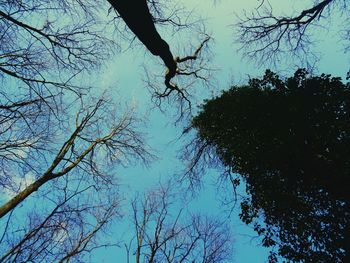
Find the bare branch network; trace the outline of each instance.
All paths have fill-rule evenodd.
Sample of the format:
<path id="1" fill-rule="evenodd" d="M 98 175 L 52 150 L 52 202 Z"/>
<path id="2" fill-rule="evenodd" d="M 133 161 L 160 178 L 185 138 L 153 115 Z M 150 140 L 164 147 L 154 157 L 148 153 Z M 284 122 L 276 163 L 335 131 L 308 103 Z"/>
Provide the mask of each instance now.
<path id="1" fill-rule="evenodd" d="M 61 257 L 63 262 L 72 257 L 78 257 L 96 247 L 103 245 L 94 243 L 96 233 L 103 229 L 107 223 L 117 216 L 120 208 L 118 190 L 113 173 L 115 164 L 126 164 L 138 159 L 146 164 L 152 157 L 148 150 L 140 133 L 136 129 L 137 121 L 131 110 L 124 114 L 117 112 L 111 103 L 102 98 L 92 105 L 87 104 L 80 109 L 72 123 L 75 127 L 69 136 L 65 134 L 56 135 L 55 139 L 59 141 L 65 137 L 65 141 L 60 145 L 57 141 L 55 146 L 49 151 L 33 142 L 29 145 L 25 140 L 21 145 L 18 141 L 10 145 L 3 145 L 0 150 L 0 159 L 8 164 L 2 169 L 7 169 L 7 173 L 1 174 L 1 182 L 3 186 L 8 188 L 18 180 L 23 180 L 27 174 L 31 174 L 31 180 L 17 189 L 6 193 L 12 197 L 0 206 L 0 218 L 7 220 L 7 226 L 2 232 L 1 245 L 2 261 L 14 260 L 27 261 L 57 261 Z M 15 217 L 17 209 L 21 214 L 28 210 L 28 225 L 22 218 L 18 223 Z M 5 156 L 9 157 L 9 151 L 18 152 L 21 147 L 25 148 L 26 154 L 17 153 L 12 160 L 4 160 Z M 42 208 L 38 210 L 34 209 L 30 203 L 25 202 L 26 206 L 21 206 L 26 199 L 35 204 L 35 199 L 41 200 L 42 204 L 34 205 Z M 17 167 L 19 162 L 23 168 L 22 174 L 18 179 L 13 169 Z M 36 174 L 29 164 L 38 161 L 42 174 L 39 169 Z M 37 156 L 29 154 L 33 151 L 38 152 Z M 10 106 L 15 108 L 18 104 Z"/>
<path id="2" fill-rule="evenodd" d="M 119 217 L 120 201 L 115 173 L 118 165 L 126 166 L 133 162 L 146 164 L 153 159 L 142 135 L 136 127 L 141 123 L 133 114 L 133 110 L 118 108 L 116 103 L 103 98 L 93 99 L 89 87 L 81 86 L 83 75 L 97 69 L 107 57 L 120 49 L 110 33 L 120 29 L 108 21 L 107 12 L 109 6 L 107 1 L 57 1 L 38 0 L 18 1 L 5 0 L 0 3 L 0 79 L 2 86 L 0 93 L 0 183 L 2 195 L 0 210 L 0 216 L 2 229 L 0 233 L 0 261 L 67 262 L 71 260 L 79 261 L 92 251 L 100 247 L 114 245 L 100 237 L 111 221 Z M 166 42 L 162 40 L 154 27 L 154 23 L 171 28 L 174 32 L 191 27 L 191 16 L 182 9 L 174 6 L 169 9 L 167 3 L 162 1 L 148 1 L 143 15 L 150 19 L 150 25 L 161 46 L 145 45 L 152 53 L 161 57 L 169 69 L 165 87 L 174 90 L 184 99 L 186 95 L 169 81 L 176 75 L 191 75 L 199 78 L 199 72 L 193 70 L 192 64 L 206 44 L 207 40 L 188 57 L 175 61 Z M 115 18 L 112 22 L 129 21 L 124 12 Z M 125 25 L 121 31 L 125 35 Z M 132 32 L 140 32 L 131 28 Z"/>
<path id="3" fill-rule="evenodd" d="M 101 59 L 110 54 L 115 45 L 112 40 L 107 38 L 103 28 L 99 23 L 96 9 L 98 3 L 93 7 L 90 2 L 84 5 L 78 2 L 64 1 L 46 1 L 40 0 L 23 3 L 15 1 L 3 1 L 1 5 L 0 18 L 1 41 L 0 50 L 0 70 L 3 77 L 9 76 L 22 82 L 35 90 L 35 86 L 45 87 L 54 93 L 54 87 L 80 92 L 78 88 L 70 83 L 73 78 L 83 70 L 91 69 L 99 65 Z M 66 15 L 64 20 L 58 18 L 62 13 Z"/>
<path id="4" fill-rule="evenodd" d="M 192 107 L 191 98 L 192 96 L 190 87 L 198 81 L 204 82 L 208 82 L 210 71 L 209 67 L 200 54 L 207 46 L 210 37 L 206 36 L 204 40 L 200 44 L 194 51 L 193 54 L 182 57 L 173 58 L 176 64 L 176 70 L 172 71 L 168 69 L 165 75 L 164 80 L 165 89 L 161 87 L 157 87 L 153 78 L 148 77 L 147 84 L 152 91 L 153 89 L 153 98 L 157 105 L 161 106 L 162 99 L 168 98 L 169 100 L 173 100 L 177 102 L 179 106 L 179 118 L 188 111 L 191 111 Z M 185 81 L 178 84 L 173 81 L 177 77 L 186 77 Z"/>
<path id="5" fill-rule="evenodd" d="M 184 216 L 186 212 L 181 209 L 174 213 L 174 207 L 180 204 L 175 203 L 177 198 L 172 189 L 177 189 L 174 184 L 169 182 L 147 193 L 143 196 L 137 196 L 132 203 L 132 223 L 135 230 L 135 237 L 131 239 L 129 243 L 125 243 L 125 247 L 127 256 L 127 262 L 130 262 L 130 256 L 134 254 L 136 263 L 145 262 L 166 262 L 170 263 L 181 262 L 205 262 L 209 263 L 220 262 L 227 262 L 231 257 L 232 240 L 228 226 L 223 222 L 217 219 L 200 215 L 193 215 L 188 218 Z"/>
<path id="6" fill-rule="evenodd" d="M 272 62 L 278 61 L 282 56 L 291 55 L 297 56 L 303 60 L 312 60 L 310 47 L 313 43 L 311 35 L 311 28 L 322 27 L 322 21 L 329 17 L 333 12 L 343 16 L 347 21 L 349 18 L 349 5 L 344 0 L 325 0 L 321 1 L 315 1 L 315 4 L 309 8 L 302 10 L 297 16 L 276 16 L 273 11 L 273 7 L 265 0 L 255 11 L 250 14 L 246 13 L 243 17 L 239 17 L 239 21 L 236 26 L 238 27 L 238 35 L 237 39 L 242 45 L 242 49 L 245 55 L 261 63 Z M 347 39 L 346 35 L 349 29 L 345 29 L 345 40 Z M 350 46 L 347 41 L 346 48 Z"/>

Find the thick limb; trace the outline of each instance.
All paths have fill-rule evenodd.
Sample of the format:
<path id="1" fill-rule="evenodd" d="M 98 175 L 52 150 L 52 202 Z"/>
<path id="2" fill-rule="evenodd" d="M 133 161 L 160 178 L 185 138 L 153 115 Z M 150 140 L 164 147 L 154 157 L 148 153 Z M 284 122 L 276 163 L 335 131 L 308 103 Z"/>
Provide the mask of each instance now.
<path id="1" fill-rule="evenodd" d="M 108 0 L 111 5 L 113 6 L 130 29 L 152 54 L 160 57 L 168 69 L 168 74 L 174 76 L 176 72 L 177 64 L 170 50 L 170 48 L 166 41 L 161 38 L 155 27 L 154 23 L 153 18 L 149 10 L 146 0 Z"/>

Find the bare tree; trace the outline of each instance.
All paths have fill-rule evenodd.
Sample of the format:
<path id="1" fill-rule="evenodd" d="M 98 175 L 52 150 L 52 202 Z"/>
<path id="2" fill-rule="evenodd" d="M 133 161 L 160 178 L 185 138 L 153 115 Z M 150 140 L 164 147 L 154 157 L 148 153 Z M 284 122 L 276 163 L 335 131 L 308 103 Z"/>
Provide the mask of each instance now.
<path id="1" fill-rule="evenodd" d="M 142 198 L 136 197 L 132 203 L 133 217 L 133 223 L 135 231 L 135 236 L 130 243 L 125 245 L 128 262 L 130 261 L 131 251 L 135 257 L 135 262 L 147 262 L 151 263 L 160 262 L 229 262 L 231 258 L 232 238 L 229 230 L 226 224 L 217 219 L 199 215 L 185 216 L 183 209 L 177 210 L 175 200 L 180 197 L 172 193 L 171 189 L 174 185 L 168 184 L 167 186 L 163 186 L 148 193 Z"/>
<path id="2" fill-rule="evenodd" d="M 119 109 L 111 102 L 102 98 L 93 104 L 83 101 L 80 109 L 74 118 L 71 118 L 66 128 L 62 127 L 54 127 L 50 136 L 55 136 L 46 141 L 46 147 L 33 144 L 25 149 L 25 153 L 15 152 L 8 163 L 8 172 L 1 175 L 3 190 L 9 199 L 1 205 L 0 210 L 1 224 L 5 226 L 1 234 L 2 251 L 1 261 L 28 261 L 67 260 L 71 257 L 78 257 L 102 245 L 95 242 L 97 233 L 102 230 L 118 213 L 119 206 L 118 189 L 115 179 L 113 167 L 117 164 L 125 164 L 129 161 L 138 159 L 145 163 L 152 158 L 140 134 L 136 129 L 137 121 L 130 110 L 126 113 Z M 5 157 L 10 155 L 5 147 Z M 21 220 L 15 220 L 19 215 Z M 27 221 L 22 220 L 27 217 Z"/>
<path id="3" fill-rule="evenodd" d="M 71 257 L 77 260 L 101 245 L 96 235 L 103 230 L 113 218 L 118 217 L 119 201 L 114 167 L 138 160 L 145 165 L 152 157 L 136 127 L 139 122 L 130 110 L 116 107 L 117 103 L 104 99 L 93 99 L 89 87 L 81 86 L 81 73 L 88 73 L 96 69 L 108 55 L 118 50 L 118 46 L 111 36 L 115 24 L 109 22 L 106 12 L 110 6 L 106 0 L 95 1 L 45 0 L 14 1 L 6 0 L 0 2 L 0 79 L 2 86 L 0 93 L 0 188 L 2 195 L 0 210 L 0 225 L 4 227 L 0 233 L 0 261 L 69 261 Z M 202 44 L 193 50 L 193 55 L 174 59 L 170 52 L 162 55 L 154 50 L 153 54 L 160 55 L 169 70 L 165 77 L 165 91 L 157 93 L 158 98 L 166 97 L 175 91 L 182 99 L 187 99 L 185 92 L 169 81 L 176 75 L 199 78 L 193 62 L 197 59 L 209 40 L 206 35 Z M 164 13 L 164 2 L 148 1 L 149 10 L 143 14 L 151 18 L 153 34 L 160 37 L 153 23 L 179 29 L 187 27 L 189 21 L 181 22 L 177 8 Z M 112 20 L 125 21 L 129 25 L 127 17 L 118 15 Z M 163 46 L 170 46 L 163 41 Z M 144 43 L 148 49 L 152 48 Z"/>
<path id="4" fill-rule="evenodd" d="M 1 36 L 0 53 L 0 75 L 6 83 L 11 82 L 19 87 L 25 85 L 27 92 L 26 96 L 31 100 L 59 94 L 68 90 L 74 92 L 79 96 L 85 90 L 77 85 L 78 73 L 97 68 L 108 55 L 118 50 L 117 42 L 121 40 L 114 41 L 110 33 L 116 30 L 125 36 L 128 28 L 132 31 L 131 40 L 137 37 L 152 54 L 160 57 L 167 68 L 162 81 L 161 90 L 153 81 L 150 86 L 158 104 L 162 99 L 174 96 L 180 104 L 182 109 L 185 101 L 191 108 L 188 87 L 193 85 L 194 80 L 207 81 L 208 77 L 200 73 L 208 71 L 209 67 L 200 56 L 209 39 L 208 35 L 204 34 L 203 38 L 198 41 L 198 46 L 181 58 L 174 56 L 169 44 L 161 37 L 154 24 L 164 27 L 168 26 L 175 31 L 183 29 L 193 30 L 195 25 L 201 25 L 200 21 L 194 21 L 192 13 L 179 8 L 164 1 L 104 1 L 41 1 L 5 1 L 1 2 L 0 21 Z M 111 20 L 116 23 L 109 23 L 110 18 L 106 14 L 107 8 L 116 10 L 116 16 Z M 181 84 L 176 84 L 172 80 L 176 77 L 182 77 Z"/>
<path id="5" fill-rule="evenodd" d="M 66 90 L 79 91 L 70 81 L 80 72 L 98 65 L 104 57 L 111 52 L 114 46 L 112 40 L 108 39 L 105 28 L 100 23 L 98 17 L 101 1 L 88 2 L 84 4 L 80 1 L 50 1 L 40 0 L 38 1 L 2 1 L 0 15 L 1 42 L 0 47 L 0 70 L 4 79 L 9 80 L 17 80 L 29 87 L 33 94 L 40 95 L 43 89 L 55 95 L 54 87 Z M 60 19 L 63 13 L 65 19 Z"/>
<path id="6" fill-rule="evenodd" d="M 0 92 L 0 160 L 2 173 L 6 175 L 1 177 L 0 184 L 6 188 L 13 188 L 8 180 L 15 170 L 29 168 L 37 174 L 45 173 L 40 169 L 42 162 L 37 162 L 45 152 L 53 153 L 49 146 L 52 141 L 57 127 L 61 127 L 70 117 L 70 112 L 78 109 L 72 105 L 88 92 L 87 88 L 80 87 L 80 83 L 76 80 L 80 72 L 96 68 L 107 55 L 117 49 L 116 43 L 109 38 L 112 26 L 108 22 L 108 17 L 104 13 L 109 7 L 107 1 L 52 1 L 41 0 L 37 1 L 4 1 L 0 2 L 0 78 L 2 85 Z M 164 14 L 164 6 L 157 1 L 149 1 L 150 11 L 154 12 L 155 22 L 165 25 L 169 24 L 179 28 L 187 26 L 181 22 L 176 9 Z M 31 159 L 26 158 L 29 152 Z M 148 12 L 144 15 L 151 17 Z"/>
<path id="7" fill-rule="evenodd" d="M 63 189 L 55 188 L 56 198 L 51 200 L 52 202 L 45 202 L 46 206 L 40 207 L 40 212 L 31 212 L 29 217 L 25 221 L 12 218 L 8 223 L 6 231 L 3 234 L 1 240 L 1 262 L 68 262 L 72 257 L 76 261 L 82 258 L 93 250 L 103 246 L 116 245 L 111 243 L 102 244 L 97 238 L 97 233 L 103 231 L 105 228 L 117 215 L 119 207 L 119 201 L 117 196 L 105 198 L 104 202 L 96 202 L 96 199 L 88 201 L 84 199 L 88 193 L 96 195 L 102 194 L 93 185 L 79 189 L 76 184 L 75 189 L 67 185 L 73 183 L 66 176 Z"/>
<path id="8" fill-rule="evenodd" d="M 3 187 L 12 187 L 8 179 L 19 170 L 30 170 L 34 173 L 39 174 L 43 172 L 40 168 L 43 162 L 38 162 L 46 153 L 52 151 L 50 147 L 56 132 L 71 117 L 70 112 L 78 111 L 79 106 L 75 107 L 70 104 L 78 101 L 83 95 L 88 93 L 88 88 L 82 88 L 77 78 L 80 72 L 93 69 L 100 64 L 101 60 L 114 49 L 115 45 L 107 36 L 105 28 L 99 23 L 100 1 L 87 2 L 83 4 L 81 1 L 9 1 L 0 2 L 0 79 L 2 86 L 0 92 L 0 160 L 2 173 L 7 176 L 1 176 L 0 183 Z M 61 19 L 63 14 L 65 19 Z"/>
<path id="9" fill-rule="evenodd" d="M 311 52 L 310 47 L 312 43 L 312 30 L 318 29 L 324 25 L 322 21 L 329 19 L 332 14 L 337 17 L 344 16 L 344 28 L 339 29 L 339 32 L 344 35 L 345 49 L 349 49 L 349 28 L 348 24 L 349 18 L 349 6 L 347 2 L 343 0 L 315 0 L 313 5 L 301 11 L 296 15 L 284 16 L 286 15 L 279 16 L 274 13 L 273 6 L 267 1 L 263 1 L 257 9 L 250 14 L 246 13 L 244 16 L 239 18 L 240 22 L 237 24 L 238 28 L 238 40 L 242 45 L 242 49 L 247 56 L 262 63 L 266 62 L 277 61 L 281 56 L 286 55 L 290 56 L 292 54 L 300 57 L 305 60 Z"/>

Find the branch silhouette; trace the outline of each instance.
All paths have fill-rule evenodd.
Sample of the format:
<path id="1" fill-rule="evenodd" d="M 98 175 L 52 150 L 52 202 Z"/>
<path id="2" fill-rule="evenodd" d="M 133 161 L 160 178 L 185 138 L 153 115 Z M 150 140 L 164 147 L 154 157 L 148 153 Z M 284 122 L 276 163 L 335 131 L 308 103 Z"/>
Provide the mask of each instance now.
<path id="1" fill-rule="evenodd" d="M 177 75 L 193 75 L 197 78 L 202 78 L 198 75 L 198 71 L 188 71 L 179 69 L 177 64 L 197 59 L 201 51 L 210 38 L 208 35 L 192 55 L 186 56 L 182 58 L 174 57 L 167 42 L 161 37 L 156 28 L 154 19 L 150 11 L 146 0 L 136 1 L 129 1 L 107 0 L 119 14 L 129 28 L 152 54 L 160 57 L 167 68 L 164 78 L 164 82 L 166 89 L 162 92 L 156 92 L 155 97 L 162 98 L 169 96 L 174 91 L 178 92 L 181 98 L 188 102 L 190 106 L 190 102 L 184 91 L 170 81 Z"/>

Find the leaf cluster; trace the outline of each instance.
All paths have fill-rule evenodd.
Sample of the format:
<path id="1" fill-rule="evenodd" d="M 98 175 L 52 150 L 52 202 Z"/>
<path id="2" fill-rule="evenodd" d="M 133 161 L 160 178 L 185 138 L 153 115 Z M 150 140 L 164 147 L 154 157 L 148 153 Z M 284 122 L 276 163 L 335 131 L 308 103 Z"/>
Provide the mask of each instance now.
<path id="1" fill-rule="evenodd" d="M 200 113 L 193 121 L 193 127 L 197 129 L 200 141 L 211 146 L 223 164 L 230 167 L 232 173 L 238 173 L 245 181 L 249 196 L 241 202 L 241 218 L 243 222 L 253 225 L 255 230 L 263 237 L 263 246 L 273 247 L 270 261 L 277 260 L 277 254 L 293 261 L 332 262 L 343 262 L 349 250 L 349 232 L 349 197 L 347 181 L 350 169 L 350 95 L 349 84 L 343 84 L 340 78 L 333 78 L 329 75 L 311 76 L 303 69 L 298 69 L 292 77 L 283 80 L 276 74 L 267 70 L 263 79 L 251 79 L 248 86 L 233 87 L 218 97 L 205 103 Z"/>

